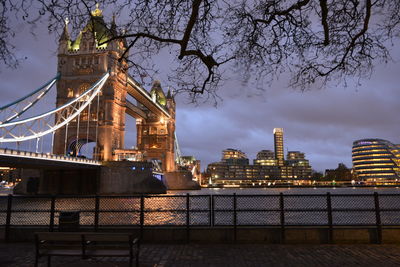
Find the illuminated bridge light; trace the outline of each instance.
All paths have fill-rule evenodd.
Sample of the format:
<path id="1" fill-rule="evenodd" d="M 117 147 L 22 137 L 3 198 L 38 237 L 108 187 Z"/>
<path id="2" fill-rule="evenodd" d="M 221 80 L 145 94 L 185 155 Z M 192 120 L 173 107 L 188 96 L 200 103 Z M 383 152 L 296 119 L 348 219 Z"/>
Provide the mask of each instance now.
<path id="1" fill-rule="evenodd" d="M 366 181 L 392 181 L 400 178 L 400 165 L 399 163 L 400 157 L 397 153 L 400 147 L 388 141 L 380 139 L 364 139 L 353 142 L 352 154 L 353 162 L 353 166 L 356 173 L 360 178 L 365 178 Z"/>

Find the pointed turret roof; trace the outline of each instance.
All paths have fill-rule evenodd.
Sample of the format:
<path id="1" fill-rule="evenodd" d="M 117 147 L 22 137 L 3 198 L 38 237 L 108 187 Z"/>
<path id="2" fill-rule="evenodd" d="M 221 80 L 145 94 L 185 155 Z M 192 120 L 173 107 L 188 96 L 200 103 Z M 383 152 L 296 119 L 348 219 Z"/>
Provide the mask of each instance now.
<path id="1" fill-rule="evenodd" d="M 117 30 L 116 22 L 115 18 L 115 14 L 113 14 L 113 16 L 110 30 L 112 35 L 115 36 L 117 36 L 118 35 Z"/>
<path id="2" fill-rule="evenodd" d="M 152 97 L 155 96 L 157 102 L 160 104 L 165 106 L 166 104 L 166 98 L 163 90 L 162 90 L 160 81 L 156 80 L 153 83 L 152 90 L 151 88 L 150 94 Z"/>
<path id="3" fill-rule="evenodd" d="M 92 11 L 91 10 L 91 15 L 94 17 L 103 17 L 102 12 L 103 11 L 99 9 L 99 3 L 96 3 L 96 9 Z"/>
<path id="4" fill-rule="evenodd" d="M 60 37 L 59 41 L 69 41 L 70 39 L 70 35 L 68 30 L 68 26 L 69 20 L 67 17 L 65 20 L 65 25 L 62 33 Z"/>
<path id="5" fill-rule="evenodd" d="M 112 33 L 110 29 L 109 29 L 104 21 L 102 12 L 99 8 L 99 4 L 96 4 L 96 10 L 91 11 L 91 15 L 90 19 L 84 28 L 80 32 L 75 40 L 71 44 L 71 48 L 69 49 L 76 50 L 80 49 L 80 44 L 82 39 L 82 35 L 88 32 L 92 32 L 96 40 L 97 48 L 106 48 L 108 44 L 105 42 L 112 37 Z M 63 31 L 69 35 L 67 28 Z M 61 38 L 64 38 L 64 32 Z"/>

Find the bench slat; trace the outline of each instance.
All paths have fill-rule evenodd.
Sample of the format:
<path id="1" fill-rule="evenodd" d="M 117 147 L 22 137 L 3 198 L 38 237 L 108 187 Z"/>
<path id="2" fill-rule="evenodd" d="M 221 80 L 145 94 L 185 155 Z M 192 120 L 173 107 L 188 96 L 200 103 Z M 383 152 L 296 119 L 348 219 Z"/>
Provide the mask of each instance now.
<path id="1" fill-rule="evenodd" d="M 45 232 L 41 233 L 37 233 L 39 240 L 54 241 L 81 241 L 82 239 L 82 234 L 80 233 L 73 233 L 55 232 L 57 233 L 51 232 Z"/>
<path id="2" fill-rule="evenodd" d="M 80 248 L 74 250 L 70 249 L 65 250 L 63 249 L 48 249 L 42 250 L 40 251 L 40 255 L 45 256 L 51 255 L 52 256 L 81 256 L 82 254 L 82 252 Z"/>
<path id="3" fill-rule="evenodd" d="M 129 242 L 130 239 L 132 235 L 116 234 L 97 234 L 89 233 L 91 234 L 86 234 L 84 235 L 85 241 L 95 241 L 102 242 L 100 241 L 111 242 Z"/>
<path id="4" fill-rule="evenodd" d="M 112 250 L 104 249 L 94 250 L 88 249 L 85 251 L 85 255 L 88 256 L 94 256 L 115 257 L 129 257 L 130 255 L 129 250 Z"/>

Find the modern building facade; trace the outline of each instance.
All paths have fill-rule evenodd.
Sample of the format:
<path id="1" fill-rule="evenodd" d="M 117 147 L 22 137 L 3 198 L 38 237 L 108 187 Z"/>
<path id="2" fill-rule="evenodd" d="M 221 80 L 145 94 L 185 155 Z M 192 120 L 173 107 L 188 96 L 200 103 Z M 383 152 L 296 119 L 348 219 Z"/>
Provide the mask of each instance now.
<path id="1" fill-rule="evenodd" d="M 352 159 L 354 171 L 358 179 L 367 182 L 383 183 L 390 182 L 400 178 L 400 145 L 396 145 L 388 141 L 380 139 L 361 139 L 353 142 L 352 153 Z"/>
<path id="2" fill-rule="evenodd" d="M 223 150 L 222 155 L 222 161 L 230 165 L 247 165 L 249 164 L 249 160 L 246 155 L 245 153 L 240 150 L 232 149 L 233 148 L 229 148 L 225 150 Z"/>
<path id="3" fill-rule="evenodd" d="M 277 161 L 278 166 L 283 166 L 284 164 L 284 156 L 283 137 L 283 128 L 274 128 L 273 135 L 274 133 L 274 143 L 275 153 L 275 157 Z"/>
<path id="4" fill-rule="evenodd" d="M 259 185 L 275 183 L 289 183 L 294 181 L 307 180 L 311 180 L 311 167 L 308 160 L 305 157 L 304 153 L 297 151 L 289 151 L 287 155 L 287 160 L 284 159 L 283 148 L 283 128 L 276 128 L 274 131 L 275 151 L 267 150 L 262 150 L 257 153 L 256 159 L 253 160 L 253 165 L 249 164 L 249 160 L 245 153 L 239 150 L 230 148 L 223 151 L 221 161 L 209 164 L 207 170 L 207 174 L 211 182 L 216 184 L 235 185 Z"/>

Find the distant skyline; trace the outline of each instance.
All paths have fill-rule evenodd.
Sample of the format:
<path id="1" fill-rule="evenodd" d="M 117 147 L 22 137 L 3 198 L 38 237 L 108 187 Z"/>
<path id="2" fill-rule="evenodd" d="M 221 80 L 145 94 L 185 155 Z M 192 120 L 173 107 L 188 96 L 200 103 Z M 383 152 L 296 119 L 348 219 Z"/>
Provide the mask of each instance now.
<path id="1" fill-rule="evenodd" d="M 263 92 L 244 84 L 240 80 L 230 79 L 219 89 L 218 94 L 223 99 L 216 108 L 210 102 L 196 106 L 188 103 L 185 95 L 177 96 L 177 134 L 183 155 L 192 155 L 202 161 L 202 169 L 206 168 L 207 164 L 220 160 L 222 150 L 229 148 L 241 149 L 251 159 L 255 158 L 258 151 L 265 149 L 273 150 L 273 128 L 284 128 L 284 150 L 296 150 L 304 152 L 313 169 L 323 171 L 328 168 L 336 168 L 341 161 L 351 168 L 351 149 L 353 140 L 367 138 L 382 138 L 397 144 L 400 143 L 400 121 L 399 112 L 400 88 L 399 62 L 377 66 L 370 80 L 363 80 L 356 89 L 353 81 L 348 81 L 348 88 L 342 85 L 321 89 L 313 89 L 303 93 L 287 87 L 288 82 L 284 79 L 284 75 Z M 36 38 L 29 34 L 27 26 L 18 24 L 14 25 L 19 33 L 13 41 L 18 50 L 17 56 L 26 58 L 17 69 L 7 69 L 3 64 L 0 68 L 0 78 L 2 82 L 0 105 L 4 105 L 33 90 L 56 74 L 57 50 L 57 37 L 48 35 L 45 25 L 38 28 Z M 135 145 L 136 137 L 134 121 L 128 118 L 126 141 L 127 146 Z M 167 80 L 163 78 L 162 72 L 167 70 L 168 58 L 158 57 L 158 63 L 162 64 L 160 77 L 154 77 L 160 80 L 165 92 L 169 86 Z M 400 60 L 400 48 L 393 47 L 392 55 L 395 60 Z M 55 100 L 49 106 L 54 106 Z"/>

